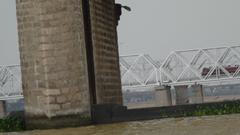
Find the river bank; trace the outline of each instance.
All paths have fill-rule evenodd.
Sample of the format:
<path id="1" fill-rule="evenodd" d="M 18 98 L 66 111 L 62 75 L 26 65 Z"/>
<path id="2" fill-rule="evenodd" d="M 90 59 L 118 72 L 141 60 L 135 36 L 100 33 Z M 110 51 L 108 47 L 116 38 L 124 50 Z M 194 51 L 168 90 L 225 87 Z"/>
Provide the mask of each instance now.
<path id="1" fill-rule="evenodd" d="M 40 130 L 21 132 L 6 133 L 2 133 L 2 135 L 161 135 L 218 135 L 240 135 L 240 127 L 239 129 L 240 121 L 240 114 L 235 114 L 231 115 L 208 116 L 198 117 L 174 118 L 156 120 L 131 122 L 129 122 L 102 125 L 100 125 L 75 128 L 56 129 L 52 130 Z"/>

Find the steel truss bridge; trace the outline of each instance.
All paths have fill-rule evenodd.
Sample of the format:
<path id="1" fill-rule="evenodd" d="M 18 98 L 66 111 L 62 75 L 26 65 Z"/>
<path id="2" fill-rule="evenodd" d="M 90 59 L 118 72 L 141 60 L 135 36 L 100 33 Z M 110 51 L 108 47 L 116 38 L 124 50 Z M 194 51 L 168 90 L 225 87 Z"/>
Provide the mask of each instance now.
<path id="1" fill-rule="evenodd" d="M 21 70 L 19 65 L 14 65 L 12 66 L 0 66 L 0 100 L 20 99 L 23 98 L 22 93 L 21 76 Z"/>
<path id="2" fill-rule="evenodd" d="M 232 47 L 221 47 L 217 48 L 197 49 L 178 51 L 171 52 L 167 58 L 163 61 L 156 61 L 152 59 L 149 55 L 136 55 L 120 56 L 120 63 L 121 77 L 123 90 L 132 89 L 149 88 L 153 88 L 157 86 L 165 85 L 169 86 L 186 85 L 192 85 L 196 84 L 205 85 L 235 84 L 240 83 L 240 46 L 234 46 Z M 22 94 L 21 81 L 21 77 L 20 66 L 16 65 L 12 66 L 0 66 L 0 100 L 4 100 L 15 99 L 23 98 Z"/>
<path id="3" fill-rule="evenodd" d="M 173 86 L 182 85 L 195 85 L 193 84 L 207 85 L 236 84 L 240 83 L 240 46 L 234 46 L 232 47 L 221 47 L 217 48 L 197 49 L 178 51 L 171 52 L 167 58 L 163 62 L 155 61 L 147 55 L 138 55 L 124 56 L 120 57 L 120 64 L 122 79 L 122 85 L 124 89 L 132 88 L 137 87 L 147 87 L 163 85 Z"/>

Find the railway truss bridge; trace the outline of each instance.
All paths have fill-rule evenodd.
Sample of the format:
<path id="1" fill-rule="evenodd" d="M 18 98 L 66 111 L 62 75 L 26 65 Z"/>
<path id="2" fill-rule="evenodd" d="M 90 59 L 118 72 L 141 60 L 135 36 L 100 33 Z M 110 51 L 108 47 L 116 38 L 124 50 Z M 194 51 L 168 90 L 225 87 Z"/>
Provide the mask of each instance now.
<path id="1" fill-rule="evenodd" d="M 173 86 L 179 90 L 179 92 L 187 87 L 192 86 L 210 85 L 233 84 L 238 84 L 240 81 L 240 46 L 233 46 L 231 47 L 208 48 L 204 49 L 195 49 L 180 51 L 174 51 L 170 53 L 166 59 L 162 61 L 158 61 L 154 60 L 148 55 L 136 55 L 120 56 L 120 65 L 122 84 L 123 91 L 131 89 L 132 90 L 140 90 L 143 88 L 153 88 L 161 86 Z M 21 70 L 19 65 L 14 65 L 12 66 L 0 66 L 0 100 L 18 99 L 23 98 L 22 94 L 21 81 Z"/>

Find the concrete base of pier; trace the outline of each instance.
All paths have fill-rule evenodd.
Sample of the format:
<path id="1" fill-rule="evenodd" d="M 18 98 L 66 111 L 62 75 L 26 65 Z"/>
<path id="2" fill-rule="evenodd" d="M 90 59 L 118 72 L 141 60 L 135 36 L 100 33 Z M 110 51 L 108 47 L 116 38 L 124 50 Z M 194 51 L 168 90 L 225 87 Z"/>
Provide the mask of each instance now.
<path id="1" fill-rule="evenodd" d="M 2 118 L 6 116 L 6 106 L 5 101 L 0 101 L 0 118 Z"/>
<path id="2" fill-rule="evenodd" d="M 79 115 L 65 115 L 67 116 L 62 116 L 54 117 L 50 119 L 44 116 L 42 117 L 29 117 L 25 118 L 26 122 L 27 129 L 31 130 L 34 129 L 48 129 L 57 128 L 74 127 L 83 126 L 87 125 L 92 124 L 92 122 L 91 117 Z"/>
<path id="3" fill-rule="evenodd" d="M 190 103 L 196 104 L 197 103 L 203 103 L 203 98 L 204 100 L 203 96 L 203 92 L 202 85 L 194 85 L 190 88 L 192 88 L 192 92 L 191 90 L 192 94 L 190 98 Z"/>
<path id="4" fill-rule="evenodd" d="M 160 107 L 163 106 L 170 106 L 172 105 L 171 90 L 169 89 L 172 89 L 168 86 L 160 86 L 162 87 L 157 87 L 155 90 L 155 96 L 156 106 Z"/>
<path id="5" fill-rule="evenodd" d="M 176 105 L 181 105 L 188 104 L 189 103 L 189 99 L 188 86 L 187 85 L 184 85 L 180 86 L 175 86 L 176 96 Z"/>

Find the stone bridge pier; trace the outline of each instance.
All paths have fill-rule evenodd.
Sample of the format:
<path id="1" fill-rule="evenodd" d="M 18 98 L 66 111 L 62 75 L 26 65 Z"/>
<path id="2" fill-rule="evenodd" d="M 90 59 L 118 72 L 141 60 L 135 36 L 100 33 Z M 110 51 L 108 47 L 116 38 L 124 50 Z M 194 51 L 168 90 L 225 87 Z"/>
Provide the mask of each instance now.
<path id="1" fill-rule="evenodd" d="M 189 87 L 188 85 L 183 85 L 179 86 L 175 86 L 176 96 L 176 104 L 179 105 L 190 104 L 188 103 L 192 104 L 203 103 L 203 90 L 202 85 L 193 85 Z"/>
<path id="2" fill-rule="evenodd" d="M 52 128 L 70 126 L 76 126 L 82 124 L 91 119 L 91 106 L 95 104 L 115 104 L 122 105 L 122 99 L 118 51 L 116 25 L 117 23 L 115 11 L 115 0 L 16 0 L 19 40 L 19 44 L 23 85 L 23 91 L 24 95 L 26 123 L 28 128 Z"/>
<path id="3" fill-rule="evenodd" d="M 171 88 L 170 86 L 160 86 L 156 88 L 155 89 L 155 94 L 156 104 L 158 107 L 167 106 L 171 106 L 173 105 L 172 101 Z"/>

